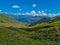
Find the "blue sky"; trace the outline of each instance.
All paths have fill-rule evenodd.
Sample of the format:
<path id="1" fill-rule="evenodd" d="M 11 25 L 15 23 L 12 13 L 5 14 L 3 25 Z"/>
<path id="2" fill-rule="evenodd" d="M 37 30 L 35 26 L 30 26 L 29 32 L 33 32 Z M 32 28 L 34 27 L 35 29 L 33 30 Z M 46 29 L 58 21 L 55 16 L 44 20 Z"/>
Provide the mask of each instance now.
<path id="1" fill-rule="evenodd" d="M 0 0 L 0 11 L 5 12 L 18 13 L 29 13 L 27 12 L 37 13 L 41 11 L 41 12 L 52 13 L 60 13 L 60 0 Z"/>

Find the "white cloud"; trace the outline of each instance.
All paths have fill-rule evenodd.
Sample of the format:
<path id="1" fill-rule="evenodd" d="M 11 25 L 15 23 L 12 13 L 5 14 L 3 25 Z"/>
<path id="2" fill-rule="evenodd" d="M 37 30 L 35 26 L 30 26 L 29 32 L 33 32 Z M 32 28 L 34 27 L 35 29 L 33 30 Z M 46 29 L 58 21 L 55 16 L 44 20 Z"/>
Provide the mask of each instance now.
<path id="1" fill-rule="evenodd" d="M 39 11 L 37 12 L 33 10 L 30 12 L 23 13 L 24 15 L 28 15 L 37 16 L 43 16 L 48 14 L 43 11 Z"/>
<path id="2" fill-rule="evenodd" d="M 46 15 L 48 14 L 44 12 L 46 11 L 42 11 L 41 13 L 42 15 Z"/>
<path id="3" fill-rule="evenodd" d="M 60 13 L 57 13 L 57 15 L 60 15 Z"/>
<path id="4" fill-rule="evenodd" d="M 52 17 L 57 16 L 59 13 L 58 14 L 52 13 L 50 13 L 46 16 Z"/>
<path id="5" fill-rule="evenodd" d="M 41 11 L 43 13 L 46 11 Z"/>
<path id="6" fill-rule="evenodd" d="M 34 10 L 29 13 L 34 16 L 36 15 L 36 12 Z"/>
<path id="7" fill-rule="evenodd" d="M 33 14 L 37 13 L 33 10 L 33 11 L 30 12 Z"/>
<path id="8" fill-rule="evenodd" d="M 24 13 L 27 15 L 30 15 L 30 13 L 28 12 Z"/>
<path id="9" fill-rule="evenodd" d="M 21 7 L 17 5 L 13 5 L 12 8 L 19 8 Z"/>
<path id="10" fill-rule="evenodd" d="M 1 10 L 0 10 L 1 13 L 3 11 Z"/>
<path id="11" fill-rule="evenodd" d="M 42 13 L 42 15 L 48 15 L 46 13 Z"/>
<path id="12" fill-rule="evenodd" d="M 57 14 L 53 13 L 49 13 L 47 14 L 44 10 L 42 11 L 38 11 L 36 12 L 35 10 L 31 10 L 33 11 L 23 13 L 17 12 L 19 13 L 7 12 L 3 12 L 1 13 L 7 14 L 18 15 L 27 15 L 38 16 L 46 16 L 53 17 L 59 15 L 60 15 L 60 13 L 55 13 Z M 0 10 L 0 14 L 1 12 L 3 10 Z"/>
<path id="13" fill-rule="evenodd" d="M 33 10 L 30 12 L 23 13 L 23 15 L 30 15 L 35 16 L 36 14 L 37 13 Z"/>
<path id="14" fill-rule="evenodd" d="M 33 4 L 32 6 L 33 8 L 36 7 L 36 4 Z"/>
<path id="15" fill-rule="evenodd" d="M 39 15 L 41 12 L 42 11 L 38 11 Z"/>

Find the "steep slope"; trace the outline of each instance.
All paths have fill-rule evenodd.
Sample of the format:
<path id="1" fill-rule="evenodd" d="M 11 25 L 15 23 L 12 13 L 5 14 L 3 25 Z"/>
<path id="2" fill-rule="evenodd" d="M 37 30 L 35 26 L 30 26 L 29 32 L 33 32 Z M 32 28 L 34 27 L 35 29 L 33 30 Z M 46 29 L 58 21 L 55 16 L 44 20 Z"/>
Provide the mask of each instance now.
<path id="1" fill-rule="evenodd" d="M 10 27 L 8 26 L 19 27 L 20 28 L 21 27 L 26 27 L 26 25 L 24 23 L 16 21 L 15 19 L 8 17 L 2 14 L 0 14 L 0 26 L 5 26 Z M 24 26 L 22 26 L 22 25 L 23 25 Z"/>

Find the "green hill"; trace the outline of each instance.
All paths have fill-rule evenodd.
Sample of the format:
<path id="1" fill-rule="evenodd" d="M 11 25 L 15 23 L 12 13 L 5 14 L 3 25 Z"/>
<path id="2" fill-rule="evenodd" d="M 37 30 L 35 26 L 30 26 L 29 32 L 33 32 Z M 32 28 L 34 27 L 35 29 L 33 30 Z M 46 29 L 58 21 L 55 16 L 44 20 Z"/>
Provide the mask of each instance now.
<path id="1" fill-rule="evenodd" d="M 24 23 L 16 21 L 15 19 L 8 17 L 2 14 L 0 14 L 0 26 L 10 27 L 8 26 L 19 27 L 20 28 L 21 27 L 26 27 L 26 25 Z M 22 25 L 23 25 L 24 26 L 22 26 Z"/>
<path id="2" fill-rule="evenodd" d="M 50 23 L 42 22 L 40 25 L 39 23 L 33 26 L 30 26 L 30 27 L 26 25 L 21 22 L 19 22 L 14 19 L 1 14 L 0 15 L 0 45 L 60 45 L 60 19 L 56 19 L 58 20 L 57 22 L 54 18 L 55 21 L 51 21 Z"/>
<path id="3" fill-rule="evenodd" d="M 0 14 L 0 45 L 39 45 L 44 43 L 42 42 L 45 42 L 46 45 L 46 43 L 47 42 L 43 41 L 40 42 L 39 40 L 39 42 L 36 40 L 30 38 L 31 34 L 30 36 L 29 32 L 26 31 L 19 28 L 26 28 L 27 26 L 22 23 L 15 20 L 12 18 L 4 16 L 6 15 Z"/>
<path id="4" fill-rule="evenodd" d="M 25 28 L 26 31 L 30 32 L 34 32 L 36 33 L 32 36 L 31 37 L 32 39 L 39 40 L 45 40 L 48 44 L 46 45 L 59 45 L 60 43 L 60 17 L 56 17 L 58 18 L 55 18 L 48 23 L 46 22 L 39 23 L 35 25 L 28 28 Z M 53 43 L 50 43 L 51 42 Z"/>

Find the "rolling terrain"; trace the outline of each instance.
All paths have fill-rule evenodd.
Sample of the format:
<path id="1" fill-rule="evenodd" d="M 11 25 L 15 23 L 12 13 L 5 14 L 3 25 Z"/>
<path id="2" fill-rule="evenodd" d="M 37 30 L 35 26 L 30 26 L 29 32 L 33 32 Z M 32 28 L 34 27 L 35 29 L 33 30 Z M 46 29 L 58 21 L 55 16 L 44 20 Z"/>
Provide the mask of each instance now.
<path id="1" fill-rule="evenodd" d="M 32 26 L 29 26 L 21 22 L 17 21 L 14 19 L 6 16 L 2 14 L 0 14 L 0 45 L 60 45 L 60 19 L 59 15 L 58 17 L 51 20 L 47 20 L 46 18 L 46 21 L 43 19 L 42 23 L 38 22 L 36 22 L 38 23 Z"/>

